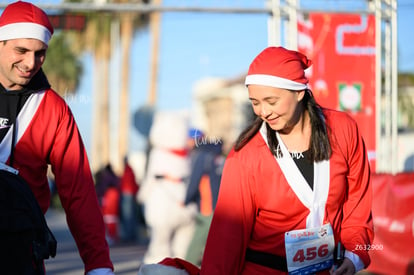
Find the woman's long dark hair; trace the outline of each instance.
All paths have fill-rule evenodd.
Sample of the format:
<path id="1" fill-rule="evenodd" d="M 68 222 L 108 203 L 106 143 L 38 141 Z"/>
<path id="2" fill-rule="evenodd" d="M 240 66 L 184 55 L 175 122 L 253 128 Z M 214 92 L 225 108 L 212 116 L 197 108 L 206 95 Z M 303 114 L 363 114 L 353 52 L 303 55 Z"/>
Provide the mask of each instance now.
<path id="1" fill-rule="evenodd" d="M 330 158 L 332 151 L 329 140 L 328 133 L 329 130 L 325 122 L 325 118 L 323 114 L 323 109 L 315 100 L 310 89 L 308 89 L 305 93 L 302 103 L 305 105 L 305 109 L 308 111 L 310 119 L 312 132 L 311 131 L 310 149 L 310 157 L 312 161 L 318 161 L 327 160 Z M 234 147 L 235 151 L 241 150 L 256 134 L 260 130 L 263 120 L 257 116 L 254 120 L 239 136 Z M 278 152 L 278 141 L 276 137 L 276 132 L 266 123 L 267 131 L 267 138 L 270 149 L 273 155 L 280 156 L 281 152 Z"/>

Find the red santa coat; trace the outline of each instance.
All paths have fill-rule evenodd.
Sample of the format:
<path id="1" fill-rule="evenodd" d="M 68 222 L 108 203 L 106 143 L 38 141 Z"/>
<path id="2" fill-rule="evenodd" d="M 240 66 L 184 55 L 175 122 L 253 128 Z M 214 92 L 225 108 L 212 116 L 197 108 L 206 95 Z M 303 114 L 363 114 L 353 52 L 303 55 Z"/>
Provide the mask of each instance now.
<path id="1" fill-rule="evenodd" d="M 84 262 L 86 271 L 96 268 L 108 267 L 114 269 L 109 256 L 109 249 L 105 239 L 105 229 L 101 213 L 99 208 L 93 180 L 84 146 L 73 116 L 68 106 L 61 97 L 51 90 L 33 93 L 26 102 L 17 119 L 18 126 L 17 141 L 14 152 L 14 160 L 13 167 L 19 170 L 19 174 L 28 182 L 44 213 L 48 210 L 50 202 L 50 192 L 46 175 L 48 164 L 51 164 L 62 205 L 65 210 L 69 228 L 77 244 L 81 258 Z M 4 161 L 8 159 L 10 153 L 11 137 L 11 131 L 9 131 L 0 145 L 0 160 Z"/>
<path id="2" fill-rule="evenodd" d="M 123 194 L 127 194 L 131 195 L 136 196 L 137 193 L 139 189 L 139 187 L 136 181 L 134 172 L 131 166 L 127 164 L 125 166 L 124 172 L 121 178 L 120 183 L 120 189 Z"/>
<path id="3" fill-rule="evenodd" d="M 230 275 L 235 274 L 284 274 L 275 270 L 245 261 L 246 248 L 277 255 L 285 256 L 284 233 L 291 230 L 306 228 L 310 212 L 301 199 L 313 190 L 294 190 L 296 184 L 290 184 L 268 147 L 263 137 L 259 131 L 243 149 L 237 152 L 233 151 L 228 156 L 223 172 L 219 196 L 208 238 L 200 274 Z M 330 139 L 333 153 L 329 161 L 329 179 L 325 188 L 326 197 L 324 205 L 323 221 L 332 223 L 336 243 L 340 239 L 347 250 L 357 254 L 367 267 L 370 261 L 368 251 L 356 250 L 358 244 L 370 244 L 373 238 L 373 230 L 371 214 L 371 204 L 372 198 L 370 182 L 370 171 L 365 146 L 355 123 L 347 114 L 334 111 L 325 111 L 326 123 L 331 132 Z M 315 185 L 319 184 L 316 179 L 319 175 L 315 174 Z"/>
<path id="4" fill-rule="evenodd" d="M 120 192 L 117 186 L 110 186 L 106 191 L 103 198 L 102 207 L 102 212 L 104 221 L 106 228 L 107 236 L 110 237 L 110 240 L 115 242 L 119 240 L 119 214 L 120 196 Z"/>

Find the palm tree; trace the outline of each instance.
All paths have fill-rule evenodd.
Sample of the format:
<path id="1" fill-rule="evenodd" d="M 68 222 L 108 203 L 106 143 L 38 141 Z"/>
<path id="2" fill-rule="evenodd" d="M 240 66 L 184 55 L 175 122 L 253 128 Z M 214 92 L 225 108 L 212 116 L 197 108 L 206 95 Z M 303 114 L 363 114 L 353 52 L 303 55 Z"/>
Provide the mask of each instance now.
<path id="1" fill-rule="evenodd" d="M 118 138 L 118 157 L 117 161 L 121 166 L 123 163 L 122 159 L 127 155 L 128 149 L 128 142 L 130 122 L 129 101 L 129 83 L 130 77 L 129 73 L 130 69 L 130 55 L 132 39 L 135 31 L 136 30 L 143 28 L 148 24 L 148 17 L 147 15 L 132 13 L 123 13 L 120 17 L 121 52 L 121 76 L 120 99 L 120 103 L 119 110 L 120 110 L 118 127 L 119 125 Z M 148 0 L 138 2 L 144 3 L 148 3 Z M 120 2 L 129 2 L 120 0 Z"/>
<path id="2" fill-rule="evenodd" d="M 121 94 L 120 101 L 121 102 L 120 111 L 118 156 L 114 164 L 115 169 L 119 167 L 122 162 L 122 157 L 126 154 L 128 143 L 127 143 L 129 123 L 129 110 L 128 106 L 129 98 L 129 67 L 130 47 L 133 35 L 136 29 L 146 26 L 148 21 L 147 17 L 137 13 L 124 13 L 86 12 L 87 21 L 85 31 L 76 37 L 76 45 L 79 51 L 90 51 L 93 55 L 93 71 L 94 77 L 93 81 L 94 85 L 93 90 L 94 97 L 93 114 L 93 138 L 91 154 L 91 165 L 93 170 L 99 169 L 102 166 L 110 162 L 110 106 L 109 101 L 110 95 L 109 84 L 110 74 L 109 65 L 111 57 L 111 25 L 114 20 L 120 20 L 120 28 L 122 57 L 121 84 L 120 91 L 114 91 Z M 131 2 L 142 3 L 148 3 L 148 0 L 140 0 L 130 1 L 121 0 L 112 2 L 119 3 Z M 68 0 L 65 2 L 81 2 L 74 0 Z"/>
<path id="3" fill-rule="evenodd" d="M 75 93 L 80 81 L 83 70 L 82 64 L 72 47 L 70 42 L 64 34 L 63 32 L 57 32 L 50 41 L 49 47 L 47 53 L 47 57 L 43 65 L 43 69 L 54 90 L 63 97 Z"/>
<path id="4" fill-rule="evenodd" d="M 95 170 L 110 163 L 110 118 L 109 89 L 110 83 L 109 64 L 111 56 L 110 47 L 110 29 L 111 19 L 108 14 L 91 14 L 88 20 L 87 29 L 85 33 L 87 44 L 93 54 L 93 71 L 94 77 L 93 84 L 94 103 L 93 108 L 93 119 L 92 124 L 93 130 L 92 139 L 93 139 L 91 152 L 92 166 Z"/>

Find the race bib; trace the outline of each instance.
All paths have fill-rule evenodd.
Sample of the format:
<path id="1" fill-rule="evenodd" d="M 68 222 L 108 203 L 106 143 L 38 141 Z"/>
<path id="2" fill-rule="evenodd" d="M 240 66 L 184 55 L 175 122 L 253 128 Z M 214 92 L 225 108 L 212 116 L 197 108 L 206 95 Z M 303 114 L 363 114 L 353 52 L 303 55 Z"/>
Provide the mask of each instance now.
<path id="1" fill-rule="evenodd" d="M 287 266 L 289 274 L 314 274 L 315 272 L 331 268 L 333 264 L 333 256 L 335 244 L 334 240 L 333 231 L 331 226 L 329 223 L 320 227 L 307 229 L 290 231 L 285 233 L 285 242 Z"/>

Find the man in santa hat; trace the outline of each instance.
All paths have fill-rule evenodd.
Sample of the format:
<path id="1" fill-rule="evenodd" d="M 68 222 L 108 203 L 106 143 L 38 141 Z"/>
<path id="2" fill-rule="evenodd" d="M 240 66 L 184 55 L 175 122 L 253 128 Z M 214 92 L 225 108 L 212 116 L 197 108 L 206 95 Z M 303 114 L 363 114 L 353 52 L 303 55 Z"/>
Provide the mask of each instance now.
<path id="1" fill-rule="evenodd" d="M 27 182 L 34 194 L 43 212 L 47 212 L 50 202 L 50 193 L 47 177 L 47 169 L 50 164 L 54 174 L 57 188 L 62 205 L 66 213 L 68 225 L 75 240 L 85 267 L 85 273 L 89 275 L 102 274 L 113 274 L 113 265 L 110 259 L 108 245 L 105 239 L 105 230 L 85 149 L 72 113 L 65 101 L 52 89 L 41 67 L 45 59 L 49 41 L 53 33 L 53 28 L 44 11 L 28 2 L 19 1 L 6 6 L 0 18 L 0 163 L 13 167 Z"/>

